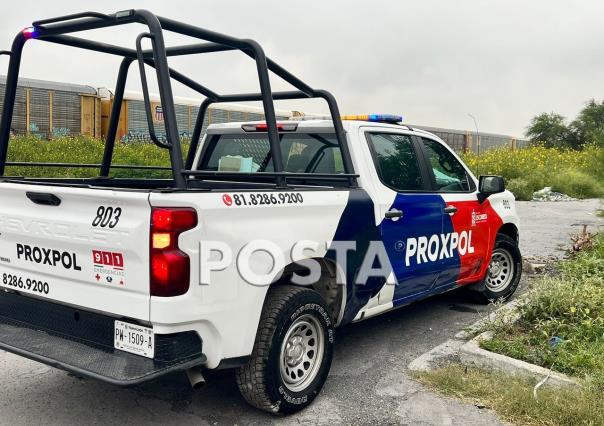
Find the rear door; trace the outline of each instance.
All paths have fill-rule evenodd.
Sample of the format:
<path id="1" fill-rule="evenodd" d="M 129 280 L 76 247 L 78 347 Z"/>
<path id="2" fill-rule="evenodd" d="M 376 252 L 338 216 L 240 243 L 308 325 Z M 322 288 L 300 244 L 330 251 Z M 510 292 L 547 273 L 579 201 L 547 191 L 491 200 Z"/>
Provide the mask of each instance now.
<path id="1" fill-rule="evenodd" d="M 7 182 L 0 185 L 0 288 L 102 312 L 144 320 L 149 320 L 149 237 L 150 209 L 147 193 L 142 192 L 20 184 Z"/>

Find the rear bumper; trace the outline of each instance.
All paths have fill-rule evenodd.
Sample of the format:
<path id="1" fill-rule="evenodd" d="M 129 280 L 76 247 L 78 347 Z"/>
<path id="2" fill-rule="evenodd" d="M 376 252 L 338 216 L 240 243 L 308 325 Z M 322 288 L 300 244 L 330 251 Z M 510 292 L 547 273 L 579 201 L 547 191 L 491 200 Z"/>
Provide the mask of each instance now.
<path id="1" fill-rule="evenodd" d="M 168 373 L 185 370 L 204 363 L 206 359 L 202 352 L 202 342 L 196 332 L 188 332 L 165 335 L 155 335 L 155 358 L 151 359 L 113 349 L 114 318 L 57 304 L 2 291 L 0 291 L 0 349 L 82 376 L 92 378 L 118 386 L 131 386 L 155 379 Z"/>

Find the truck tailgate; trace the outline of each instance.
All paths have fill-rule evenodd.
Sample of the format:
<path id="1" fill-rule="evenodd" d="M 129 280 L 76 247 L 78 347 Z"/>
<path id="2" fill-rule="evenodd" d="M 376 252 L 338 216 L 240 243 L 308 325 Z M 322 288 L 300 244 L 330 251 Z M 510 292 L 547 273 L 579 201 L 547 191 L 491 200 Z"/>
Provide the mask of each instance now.
<path id="1" fill-rule="evenodd" d="M 143 192 L 36 185 L 6 182 L 0 184 L 0 288 L 119 316 L 125 316 L 147 321 L 149 317 L 149 244 L 150 210 L 147 193 Z"/>

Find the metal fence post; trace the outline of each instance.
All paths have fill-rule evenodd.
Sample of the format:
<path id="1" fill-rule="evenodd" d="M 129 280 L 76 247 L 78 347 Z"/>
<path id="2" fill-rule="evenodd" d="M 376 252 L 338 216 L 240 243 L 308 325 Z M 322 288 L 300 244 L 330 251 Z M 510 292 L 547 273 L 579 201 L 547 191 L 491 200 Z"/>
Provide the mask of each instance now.
<path id="1" fill-rule="evenodd" d="M 32 89 L 28 88 L 26 90 L 26 134 L 29 135 L 30 133 L 30 116 L 31 106 L 30 102 L 31 90 Z"/>
<path id="2" fill-rule="evenodd" d="M 53 91 L 49 91 L 48 93 L 49 99 L 49 128 L 48 139 L 52 139 L 53 137 L 53 125 L 54 127 L 53 118 L 53 111 L 54 95 Z"/>

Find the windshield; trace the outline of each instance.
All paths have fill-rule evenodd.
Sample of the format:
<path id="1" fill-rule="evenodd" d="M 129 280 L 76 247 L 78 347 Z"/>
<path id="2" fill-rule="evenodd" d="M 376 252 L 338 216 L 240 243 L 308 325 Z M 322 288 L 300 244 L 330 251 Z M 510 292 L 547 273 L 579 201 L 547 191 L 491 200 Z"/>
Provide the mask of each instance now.
<path id="1" fill-rule="evenodd" d="M 273 172 L 274 168 L 270 150 L 270 144 L 266 133 L 257 133 L 259 134 L 215 135 L 209 141 L 209 145 L 198 166 L 198 170 L 213 171 L 244 172 L 250 173 L 257 172 Z M 314 134 L 288 133 L 279 135 L 285 171 L 295 173 L 314 173 L 343 174 L 344 170 L 341 152 L 335 134 Z"/>

